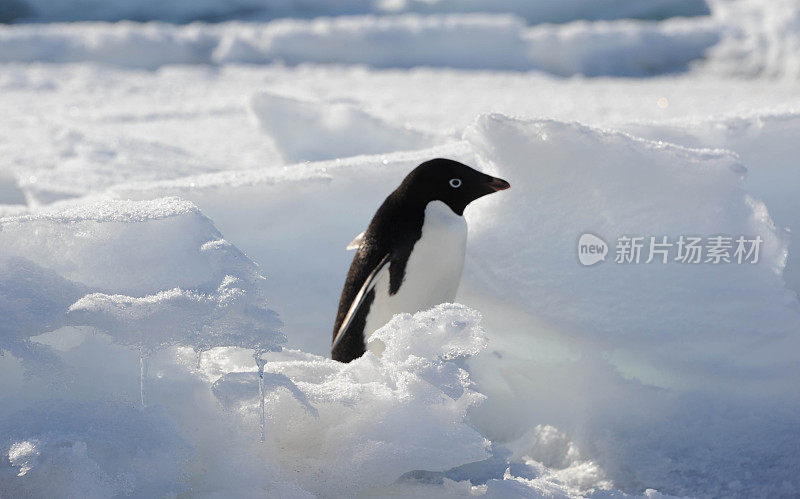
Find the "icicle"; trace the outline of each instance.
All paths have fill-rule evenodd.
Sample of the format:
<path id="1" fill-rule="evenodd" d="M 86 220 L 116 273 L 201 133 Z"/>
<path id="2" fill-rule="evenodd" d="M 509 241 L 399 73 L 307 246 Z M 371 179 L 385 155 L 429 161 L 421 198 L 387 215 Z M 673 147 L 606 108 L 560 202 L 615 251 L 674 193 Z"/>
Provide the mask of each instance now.
<path id="1" fill-rule="evenodd" d="M 260 442 L 265 442 L 266 413 L 265 410 L 265 398 L 264 371 L 266 360 L 261 358 L 262 351 L 257 348 L 254 354 L 254 358 L 258 368 L 259 380 L 260 417 Z"/>
<path id="2" fill-rule="evenodd" d="M 211 347 L 206 342 L 201 340 L 196 343 L 193 347 L 196 354 L 196 370 L 200 370 L 202 359 L 203 353 Z M 207 325 L 204 325 L 201 330 L 201 337 L 205 337 L 210 333 Z"/>
<path id="3" fill-rule="evenodd" d="M 147 360 L 147 354 L 144 353 L 144 349 L 141 347 L 139 348 L 140 374 L 140 396 L 142 407 L 146 407 L 145 401 L 144 382 L 147 372 L 148 365 Z"/>

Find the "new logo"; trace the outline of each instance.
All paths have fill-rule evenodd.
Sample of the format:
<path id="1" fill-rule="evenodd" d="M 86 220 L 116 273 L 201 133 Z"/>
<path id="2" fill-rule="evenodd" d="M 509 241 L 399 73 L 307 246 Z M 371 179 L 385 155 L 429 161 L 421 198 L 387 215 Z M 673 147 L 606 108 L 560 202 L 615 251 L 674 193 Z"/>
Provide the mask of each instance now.
<path id="1" fill-rule="evenodd" d="M 585 266 L 590 266 L 604 260 L 608 252 L 608 246 L 604 240 L 593 234 L 589 233 L 585 233 L 580 236 L 578 243 L 578 257 L 581 264 Z"/>

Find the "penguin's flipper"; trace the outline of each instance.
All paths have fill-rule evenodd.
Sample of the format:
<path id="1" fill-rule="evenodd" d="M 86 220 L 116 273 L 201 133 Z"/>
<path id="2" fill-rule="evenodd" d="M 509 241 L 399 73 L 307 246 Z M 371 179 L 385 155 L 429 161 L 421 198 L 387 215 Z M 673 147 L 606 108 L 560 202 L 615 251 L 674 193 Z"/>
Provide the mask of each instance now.
<path id="1" fill-rule="evenodd" d="M 366 296 L 384 276 L 388 277 L 391 259 L 390 258 L 391 254 L 386 254 L 376 267 L 370 273 L 351 304 L 332 344 L 331 350 L 335 349 L 338 343 L 345 337 L 354 317 L 364 302 Z"/>
<path id="2" fill-rule="evenodd" d="M 360 247 L 362 243 L 364 238 L 365 232 L 362 232 L 359 234 L 347 245 L 346 250 L 356 250 Z"/>

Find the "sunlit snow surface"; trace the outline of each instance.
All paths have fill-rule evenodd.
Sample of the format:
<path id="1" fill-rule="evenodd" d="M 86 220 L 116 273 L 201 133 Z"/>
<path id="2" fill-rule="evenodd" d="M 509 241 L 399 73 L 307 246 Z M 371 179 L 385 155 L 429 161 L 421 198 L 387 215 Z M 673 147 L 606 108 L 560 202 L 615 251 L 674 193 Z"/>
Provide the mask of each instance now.
<path id="1" fill-rule="evenodd" d="M 0 46 L 0 497 L 350 497 L 355 496 L 484 497 L 794 497 L 800 494 L 800 251 L 800 34 L 800 4 L 796 1 L 416 1 L 276 2 L 264 0 L 183 2 L 14 0 L 1 8 Z M 372 337 L 382 350 L 345 365 L 327 359 L 334 313 L 350 257 L 345 245 L 365 227 L 375 209 L 413 166 L 436 156 L 453 158 L 510 181 L 512 189 L 477 201 L 466 210 L 470 230 L 465 271 L 456 303 L 396 318 Z M 763 242 L 757 265 L 615 264 L 613 244 L 620 235 L 666 236 L 758 235 Z M 578 264 L 577 240 L 586 231 L 601 236 L 612 246 L 606 261 L 588 268 Z"/>

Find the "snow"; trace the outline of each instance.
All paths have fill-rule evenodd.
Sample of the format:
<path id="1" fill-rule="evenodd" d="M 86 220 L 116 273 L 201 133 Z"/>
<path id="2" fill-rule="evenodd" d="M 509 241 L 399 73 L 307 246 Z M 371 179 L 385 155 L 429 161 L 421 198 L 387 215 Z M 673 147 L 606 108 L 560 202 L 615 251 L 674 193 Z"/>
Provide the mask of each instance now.
<path id="1" fill-rule="evenodd" d="M 489 197 L 467 210 L 471 229 L 470 250 L 459 299 L 479 308 L 502 333 L 495 341 L 492 356 L 478 356 L 471 370 L 476 381 L 493 402 L 478 407 L 471 417 L 493 440 L 512 441 L 527 430 L 531 420 L 551 421 L 565 428 L 584 427 L 581 448 L 595 448 L 603 463 L 568 457 L 577 444 L 565 446 L 559 459 L 537 455 L 537 460 L 580 471 L 578 483 L 587 476 L 596 483 L 609 479 L 635 489 L 640 482 L 681 494 L 728 495 L 726 477 L 740 475 L 747 460 L 727 459 L 743 446 L 767 460 L 774 450 L 760 443 L 774 441 L 796 418 L 794 391 L 796 385 L 797 305 L 781 278 L 789 235 L 772 223 L 763 206 L 745 191 L 744 170 L 737 155 L 721 150 L 693 149 L 640 139 L 626 134 L 550 120 L 527 121 L 486 114 L 466 132 L 467 142 L 452 143 L 448 154 L 510 180 L 515 187 L 504 202 Z M 321 305 L 312 309 L 333 310 L 342 274 L 326 274 L 326 269 L 346 267 L 345 241 L 368 221 L 367 205 L 375 205 L 383 193 L 417 162 L 440 151 L 426 150 L 328 161 L 293 168 L 324 170 L 330 181 L 305 185 L 300 198 L 292 181 L 226 185 L 226 178 L 218 174 L 192 179 L 195 189 L 161 184 L 118 191 L 119 195 L 151 196 L 180 191 L 200 205 L 259 260 L 302 261 L 287 272 L 277 267 L 271 278 L 290 340 L 305 350 L 325 351 L 325 344 L 311 339 L 330 337 L 327 317 L 311 318 L 308 303 L 316 293 Z M 692 268 L 661 266 L 578 268 L 573 245 L 587 227 L 611 240 L 621 234 L 738 233 L 761 236 L 765 241 L 760 265 Z M 675 451 L 663 442 L 705 442 L 697 448 L 716 447 L 719 440 L 731 441 L 731 447 L 717 448 L 706 468 L 709 485 L 665 478 L 682 471 L 667 457 Z M 240 222 L 250 212 L 282 213 L 282 219 L 256 229 Z M 778 452 L 787 459 L 774 467 L 787 475 L 798 464 L 792 451 Z M 715 422 L 721 433 L 710 433 L 691 419 L 701 413 Z M 547 241 L 509 251 L 507 241 Z M 622 471 L 628 462 L 642 463 L 637 475 Z M 752 424 L 765 428 L 766 434 L 749 440 Z M 339 263 L 320 261 L 320 255 L 339 255 Z M 311 246 L 305 251 L 293 244 L 301 237 Z M 320 289 L 314 293 L 301 284 L 313 280 Z M 294 293 L 306 299 L 298 308 L 292 305 Z M 324 210 L 331 203 L 344 208 L 339 213 Z M 555 376 L 560 382 L 552 386 L 539 380 Z M 618 437 L 607 436 L 608 424 L 619 430 Z M 268 237 L 276 231 L 286 235 L 280 242 Z M 602 421 L 594 431 L 586 418 Z M 238 199 L 242 206 L 229 206 L 230 198 Z M 690 459 L 705 462 L 706 457 L 696 455 Z M 499 218 L 491 210 L 504 210 Z"/>
<path id="2" fill-rule="evenodd" d="M 797 1 L 713 0 L 523 2 L 515 0 L 292 2 L 150 2 L 17 0 L 2 6 L 0 33 L 0 391 L 0 496 L 18 497 L 212 496 L 221 497 L 464 497 L 793 497 L 800 492 L 799 361 L 798 143 L 800 98 Z M 415 165 L 433 157 L 450 157 L 511 181 L 512 189 L 480 199 L 466 210 L 469 232 L 464 276 L 455 303 L 396 317 L 371 337 L 372 351 L 348 365 L 328 359 L 332 322 L 351 253 L 345 247 L 365 227 L 378 204 Z M 761 238 L 758 264 L 614 263 L 619 236 L 720 235 Z M 606 261 L 584 268 L 577 260 L 577 242 L 586 232 L 610 244 Z"/>

